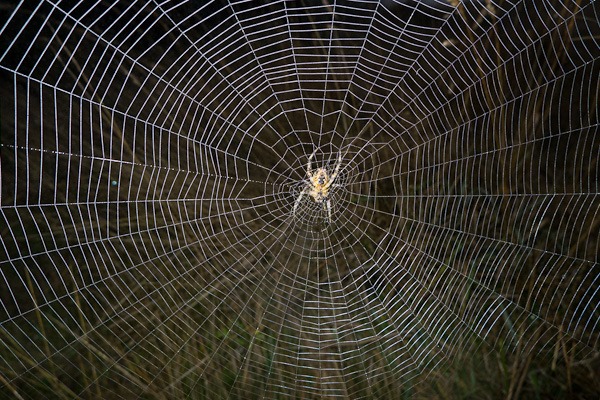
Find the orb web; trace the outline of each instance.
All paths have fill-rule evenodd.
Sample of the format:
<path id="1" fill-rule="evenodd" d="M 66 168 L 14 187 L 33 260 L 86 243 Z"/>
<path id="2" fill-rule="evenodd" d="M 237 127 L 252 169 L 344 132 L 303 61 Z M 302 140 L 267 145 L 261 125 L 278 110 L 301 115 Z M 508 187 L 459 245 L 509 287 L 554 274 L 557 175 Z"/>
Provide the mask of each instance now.
<path id="1" fill-rule="evenodd" d="M 0 292 L 0 390 L 25 399 L 53 393 L 85 398 L 397 398 L 457 357 L 486 347 L 546 360 L 559 350 L 577 361 L 598 352 L 598 235 L 600 203 L 598 109 L 599 76 L 598 9 L 595 1 L 360 1 L 276 2 L 133 2 L 45 1 L 8 5 L 0 33 L 1 115 Z M 322 167 L 330 178 L 342 160 L 322 202 L 310 195 L 309 156 L 313 172 Z"/>

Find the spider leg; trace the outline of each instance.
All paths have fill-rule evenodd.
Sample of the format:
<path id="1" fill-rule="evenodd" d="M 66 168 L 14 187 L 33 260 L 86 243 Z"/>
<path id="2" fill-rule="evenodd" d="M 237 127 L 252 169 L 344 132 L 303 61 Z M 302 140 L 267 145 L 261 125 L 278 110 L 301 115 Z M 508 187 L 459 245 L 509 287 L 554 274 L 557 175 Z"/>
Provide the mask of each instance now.
<path id="1" fill-rule="evenodd" d="M 307 188 L 306 188 L 302 190 L 296 200 L 293 208 L 293 216 L 297 215 L 296 214 L 297 209 L 303 197 L 307 191 Z"/>
<path id="2" fill-rule="evenodd" d="M 341 167 L 342 163 L 342 155 L 340 150 L 338 153 L 338 159 L 336 164 L 335 169 L 333 173 L 330 178 L 330 181 L 333 182 L 333 181 L 337 176 Z"/>
<path id="3" fill-rule="evenodd" d="M 331 186 L 337 187 L 341 186 L 333 183 L 338 174 L 342 164 L 342 155 L 340 151 L 339 153 L 338 160 L 335 167 L 334 171 L 329 178 L 327 183 L 324 186 L 324 190 L 328 190 Z"/>
<path id="4" fill-rule="evenodd" d="M 307 174 L 309 177 L 312 176 L 312 159 L 315 155 L 317 150 L 315 149 L 311 155 L 310 157 L 309 155 L 307 166 Z"/>

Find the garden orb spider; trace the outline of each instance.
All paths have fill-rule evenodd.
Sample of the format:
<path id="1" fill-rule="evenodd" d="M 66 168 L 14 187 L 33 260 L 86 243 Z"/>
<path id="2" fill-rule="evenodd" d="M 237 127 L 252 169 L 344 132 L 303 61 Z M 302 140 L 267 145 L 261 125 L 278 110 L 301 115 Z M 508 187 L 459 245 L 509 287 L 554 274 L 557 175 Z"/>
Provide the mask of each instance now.
<path id="1" fill-rule="evenodd" d="M 327 222 L 331 224 L 331 201 L 329 198 L 329 191 L 335 180 L 338 175 L 342 162 L 342 156 L 340 151 L 337 162 L 331 175 L 326 168 L 320 167 L 313 172 L 312 164 L 312 160 L 315 155 L 317 150 L 315 150 L 308 159 L 306 171 L 308 178 L 305 182 L 305 186 L 296 199 L 293 210 L 294 217 L 304 195 L 309 194 L 316 203 L 322 204 L 327 210 Z"/>

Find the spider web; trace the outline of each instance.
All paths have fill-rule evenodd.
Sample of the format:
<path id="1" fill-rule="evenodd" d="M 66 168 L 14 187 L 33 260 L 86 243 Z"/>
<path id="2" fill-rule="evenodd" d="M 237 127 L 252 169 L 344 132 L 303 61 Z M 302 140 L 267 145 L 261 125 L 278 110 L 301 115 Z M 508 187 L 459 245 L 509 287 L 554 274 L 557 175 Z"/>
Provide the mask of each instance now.
<path id="1" fill-rule="evenodd" d="M 598 7 L 594 1 L 333 1 L 145 2 L 43 1 L 4 5 L 0 36 L 1 111 L 0 266 L 0 388 L 7 396 L 109 398 L 398 398 L 432 372 L 461 355 L 489 348 L 546 360 L 558 351 L 577 361 L 598 352 L 600 203 L 598 105 L 599 82 Z M 331 177 L 340 153 L 343 161 L 328 193 L 332 219 L 325 204 L 300 193 L 308 187 L 307 161 L 314 151 L 313 169 L 324 168 Z"/>

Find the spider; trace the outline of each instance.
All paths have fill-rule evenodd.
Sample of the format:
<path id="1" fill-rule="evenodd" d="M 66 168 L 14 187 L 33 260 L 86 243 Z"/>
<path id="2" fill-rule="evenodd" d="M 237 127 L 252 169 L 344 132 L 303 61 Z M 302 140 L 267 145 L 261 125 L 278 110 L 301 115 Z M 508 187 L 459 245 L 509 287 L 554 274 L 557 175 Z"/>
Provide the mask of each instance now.
<path id="1" fill-rule="evenodd" d="M 340 152 L 333 173 L 329 173 L 326 168 L 318 168 L 313 173 L 312 164 L 312 160 L 316 153 L 316 149 L 308 159 L 306 171 L 308 178 L 305 182 L 305 187 L 300 193 L 295 202 L 293 210 L 294 217 L 304 195 L 309 194 L 315 202 L 321 204 L 327 208 L 327 219 L 328 223 L 331 223 L 331 201 L 329 198 L 329 190 L 333 184 L 339 172 L 342 162 L 342 156 Z"/>

